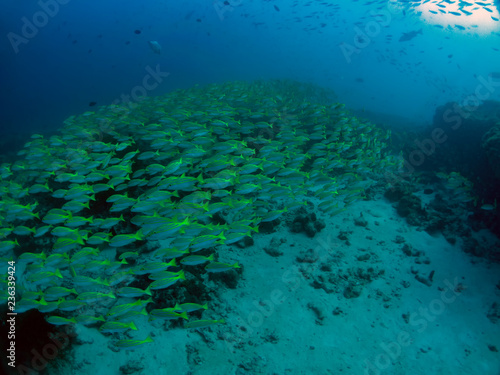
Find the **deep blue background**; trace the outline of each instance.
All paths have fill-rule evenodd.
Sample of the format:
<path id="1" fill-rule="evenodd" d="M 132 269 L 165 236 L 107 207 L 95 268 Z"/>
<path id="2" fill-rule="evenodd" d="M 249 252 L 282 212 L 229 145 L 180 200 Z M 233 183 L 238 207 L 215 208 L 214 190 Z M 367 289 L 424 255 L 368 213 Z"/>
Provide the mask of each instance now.
<path id="1" fill-rule="evenodd" d="M 449 100 L 462 100 L 473 92 L 478 83 L 477 78 L 500 70 L 500 53 L 492 48 L 500 45 L 499 31 L 479 36 L 471 26 L 463 31 L 453 26 L 443 29 L 426 23 L 414 9 L 384 1 L 267 1 L 233 0 L 224 8 L 222 2 L 210 0 L 176 1 L 68 0 L 26 44 L 20 44 L 17 54 L 9 40 L 9 32 L 22 36 L 23 17 L 31 21 L 42 8 L 37 1 L 11 2 L 2 5 L 0 17 L 0 100 L 0 134 L 42 132 L 59 128 L 67 116 L 94 109 L 88 103 L 109 104 L 141 83 L 148 67 L 159 67 L 170 75 L 149 95 L 157 95 L 194 85 L 231 80 L 249 80 L 265 78 L 289 78 L 318 84 L 335 90 L 339 100 L 352 108 L 388 113 L 407 118 L 408 124 L 423 125 L 430 122 L 436 107 Z M 390 19 L 371 35 L 356 39 L 360 32 L 382 20 L 377 14 L 390 14 Z M 347 60 L 342 46 L 354 45 L 356 41 L 366 44 Z M 399 42 L 402 33 L 421 30 L 422 34 L 409 41 Z M 161 56 L 149 49 L 148 40 L 157 40 L 162 46 Z M 500 98 L 499 90 L 492 93 L 491 100 Z"/>

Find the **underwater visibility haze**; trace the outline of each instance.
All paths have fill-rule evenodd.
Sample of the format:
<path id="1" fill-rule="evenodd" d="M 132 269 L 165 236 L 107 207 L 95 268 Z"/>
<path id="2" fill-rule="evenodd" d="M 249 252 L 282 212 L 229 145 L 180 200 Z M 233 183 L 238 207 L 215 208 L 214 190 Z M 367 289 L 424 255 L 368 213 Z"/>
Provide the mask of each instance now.
<path id="1" fill-rule="evenodd" d="M 1 374 L 151 374 L 160 375 L 325 374 L 500 375 L 500 2 L 491 0 L 361 1 L 266 0 L 120 1 L 42 0 L 4 3 L 0 20 L 0 148 Z"/>

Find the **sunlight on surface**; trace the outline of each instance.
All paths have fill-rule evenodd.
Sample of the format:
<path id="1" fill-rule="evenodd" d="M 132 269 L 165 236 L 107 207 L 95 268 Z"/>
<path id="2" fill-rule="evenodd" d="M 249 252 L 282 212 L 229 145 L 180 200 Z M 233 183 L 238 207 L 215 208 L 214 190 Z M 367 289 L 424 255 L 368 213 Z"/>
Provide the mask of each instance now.
<path id="1" fill-rule="evenodd" d="M 446 29 L 459 30 L 481 34 L 488 34 L 492 32 L 500 30 L 500 16 L 493 0 L 485 0 L 479 3 L 469 2 L 461 2 L 449 3 L 444 1 L 436 2 L 428 2 L 415 7 L 421 13 L 421 16 L 427 23 L 441 26 Z"/>

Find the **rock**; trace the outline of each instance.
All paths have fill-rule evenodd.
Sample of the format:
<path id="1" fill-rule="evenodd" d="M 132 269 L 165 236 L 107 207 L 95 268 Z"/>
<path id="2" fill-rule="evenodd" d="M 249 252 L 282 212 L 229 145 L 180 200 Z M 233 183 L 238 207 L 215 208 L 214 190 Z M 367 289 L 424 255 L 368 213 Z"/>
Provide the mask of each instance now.
<path id="1" fill-rule="evenodd" d="M 349 241 L 348 235 L 352 233 L 353 232 L 344 231 L 340 231 L 338 237 L 340 240 L 345 241 Z"/>
<path id="2" fill-rule="evenodd" d="M 316 231 L 312 222 L 306 222 L 304 223 L 303 224 L 303 229 L 307 236 L 311 238 L 315 237 Z"/>
<path id="3" fill-rule="evenodd" d="M 359 261 L 368 261 L 371 257 L 371 255 L 367 253 L 368 254 L 364 254 L 360 256 L 358 256 L 355 258 Z"/>
<path id="4" fill-rule="evenodd" d="M 341 315 L 345 315 L 345 314 L 341 308 L 337 306 L 332 312 L 333 315 L 336 316 Z"/>
<path id="5" fill-rule="evenodd" d="M 278 239 L 277 237 L 273 237 L 271 240 L 269 245 L 264 247 L 263 249 L 267 254 L 271 256 L 276 257 L 283 255 L 283 251 L 279 249 L 280 245 L 285 242 L 286 242 L 286 239 Z"/>
<path id="6" fill-rule="evenodd" d="M 297 262 L 302 263 L 312 263 L 316 262 L 319 258 L 319 256 L 317 252 L 316 253 L 313 249 L 309 249 L 306 251 L 301 251 L 299 256 L 296 257 Z"/>
<path id="7" fill-rule="evenodd" d="M 434 271 L 431 271 L 428 277 L 425 277 L 419 274 L 417 274 L 415 275 L 415 279 L 420 282 L 427 286 L 431 287 L 432 285 L 434 273 Z"/>
<path id="8" fill-rule="evenodd" d="M 364 218 L 362 213 L 360 213 L 360 216 L 358 218 L 354 219 L 354 222 L 356 226 L 366 227 L 368 224 L 367 220 Z"/>
<path id="9" fill-rule="evenodd" d="M 500 126 L 496 125 L 489 129 L 483 136 L 481 142 L 481 147 L 486 155 L 489 165 L 497 179 L 500 179 Z"/>
<path id="10" fill-rule="evenodd" d="M 491 306 L 487 314 L 487 318 L 494 324 L 495 324 L 499 321 L 500 317 L 500 306 L 498 303 L 494 302 Z"/>
<path id="11" fill-rule="evenodd" d="M 316 305 L 312 303 L 308 303 L 307 306 L 308 309 L 314 312 L 314 313 L 316 317 L 316 324 L 321 325 L 323 324 L 323 320 L 325 319 L 325 316 L 322 310 Z"/>
<path id="12" fill-rule="evenodd" d="M 297 220 L 293 222 L 291 227 L 291 231 L 295 233 L 299 233 L 302 232 L 303 228 L 303 226 L 302 222 Z"/>
<path id="13" fill-rule="evenodd" d="M 401 198 L 396 207 L 397 213 L 402 217 L 407 217 L 411 215 L 419 215 L 423 213 L 421 206 L 421 199 L 414 195 L 408 195 Z"/>
<path id="14" fill-rule="evenodd" d="M 357 298 L 361 295 L 362 289 L 363 289 L 361 285 L 357 285 L 352 283 L 350 283 L 345 289 L 343 294 L 345 298 L 351 299 L 352 298 Z"/>
<path id="15" fill-rule="evenodd" d="M 248 247 L 253 246 L 254 242 L 253 238 L 248 236 L 247 236 L 237 242 L 234 244 L 240 248 L 244 248 Z"/>
<path id="16" fill-rule="evenodd" d="M 222 282 L 229 288 L 232 289 L 236 289 L 239 280 L 241 276 L 242 270 L 242 268 L 237 268 L 239 269 L 232 269 L 224 272 L 216 273 L 209 273 L 208 276 L 210 280 Z M 243 267 L 243 265 L 240 265 L 240 267 Z"/>
<path id="17" fill-rule="evenodd" d="M 298 214 L 292 221 L 288 223 L 290 230 L 295 233 L 299 233 L 304 232 L 308 237 L 312 238 L 319 232 L 324 229 L 326 225 L 324 221 L 318 219 L 316 214 L 313 212 L 308 213 L 305 207 L 303 207 L 299 210 L 297 210 Z"/>
<path id="18" fill-rule="evenodd" d="M 397 235 L 393 241 L 394 242 L 397 244 L 401 244 L 406 242 L 405 238 L 399 235 Z"/>
<path id="19" fill-rule="evenodd" d="M 389 189 L 385 192 L 384 197 L 390 201 L 391 203 L 398 202 L 406 193 L 406 191 L 400 186 L 396 186 Z"/>
<path id="20" fill-rule="evenodd" d="M 126 365 L 122 365 L 119 369 L 121 374 L 128 375 L 132 374 L 137 373 L 144 369 L 144 365 L 138 360 L 129 360 Z"/>
<path id="21" fill-rule="evenodd" d="M 472 255 L 480 257 L 485 256 L 488 251 L 489 250 L 480 245 L 478 241 L 476 239 L 472 238 L 468 238 L 464 240 L 462 247 L 463 251 Z"/>
<path id="22" fill-rule="evenodd" d="M 492 352 L 496 352 L 494 353 L 498 352 L 498 348 L 494 345 L 490 344 L 486 345 L 488 346 L 488 349 Z"/>

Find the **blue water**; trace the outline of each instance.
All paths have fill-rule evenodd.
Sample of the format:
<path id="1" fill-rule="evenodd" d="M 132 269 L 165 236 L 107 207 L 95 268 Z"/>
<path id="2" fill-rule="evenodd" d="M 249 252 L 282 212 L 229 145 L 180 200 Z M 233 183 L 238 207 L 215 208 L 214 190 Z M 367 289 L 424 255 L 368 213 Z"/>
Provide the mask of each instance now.
<path id="1" fill-rule="evenodd" d="M 151 325 L 144 316 L 138 334 L 103 336 L 70 320 L 65 337 L 78 337 L 70 347 L 83 358 L 44 352 L 60 329 L 57 318 L 47 320 L 46 304 L 28 299 L 21 305 L 16 335 L 18 365 L 42 368 L 41 375 L 66 374 L 64 364 L 81 374 L 141 373 L 164 374 L 467 374 L 498 375 L 500 309 L 498 267 L 500 256 L 500 136 L 500 14 L 494 3 L 452 0 L 432 1 L 234 0 L 150 1 L 43 0 L 3 2 L 0 17 L 0 254 L 4 269 L 8 257 L 35 257 L 33 268 L 18 268 L 22 287 L 38 280 L 37 265 L 49 269 L 60 261 L 63 277 L 51 271 L 41 278 L 72 287 L 81 275 L 118 275 L 116 284 L 95 287 L 109 293 L 116 285 L 146 288 L 146 276 L 134 266 L 168 256 L 161 252 L 175 245 L 204 255 L 212 268 L 188 269 L 195 264 L 179 263 L 189 278 L 165 293 L 156 283 L 152 301 L 136 296 L 151 309 L 174 307 L 174 303 L 210 303 L 209 312 L 190 314 L 189 324 Z M 72 319 L 83 311 L 91 317 L 108 316 L 113 302 L 86 303 L 78 313 L 58 308 L 58 315 Z M 121 235 L 133 239 L 127 263 L 112 263 L 118 260 Z M 2 348 L 7 349 L 6 299 L 5 289 L 0 303 Z M 89 268 L 80 272 L 83 260 L 74 254 L 84 243 L 100 250 L 86 254 Z M 72 232 L 59 241 L 47 225 L 71 225 Z M 415 329 L 428 305 L 431 313 L 428 330 Z M 39 261 L 47 254 L 68 253 L 78 272 L 64 258 Z M 142 346 L 130 355 L 111 353 L 130 344 Z M 123 214 L 113 230 L 102 225 L 102 221 Z M 109 246 L 97 237 L 88 242 L 87 235 L 98 233 L 113 239 Z M 215 325 L 207 334 L 180 330 Z M 187 178 L 187 187 L 171 188 L 174 178 Z M 464 295 L 454 306 L 445 291 Z M 171 93 L 168 97 L 142 101 L 135 109 L 127 104 Z M 70 302 L 91 288 L 83 287 L 66 300 Z M 206 276 L 218 268 L 231 276 Z M 19 288 L 18 296 L 28 296 L 36 290 Z M 250 317 L 265 317 L 253 327 Z M 124 338 L 137 338 L 141 343 L 122 342 Z M 404 340 L 407 328 L 415 341 Z M 244 242 L 237 236 L 248 227 Z M 208 85 L 205 89 L 173 91 Z M 259 87 L 245 82 L 266 81 Z M 194 242 L 203 233 L 211 238 Z M 118 199 L 127 207 L 116 209 Z M 216 176 L 219 182 L 202 182 Z"/>
<path id="2" fill-rule="evenodd" d="M 430 121 L 436 107 L 450 100 L 460 100 L 473 92 L 478 83 L 477 78 L 498 70 L 500 51 L 493 49 L 500 41 L 498 27 L 491 18 L 477 21 L 494 28 L 483 34 L 471 24 L 463 30 L 456 27 L 473 16 L 452 16 L 444 28 L 426 22 L 414 2 L 357 1 L 353 2 L 309 1 L 253 1 L 249 0 L 176 2 L 172 1 L 74 1 L 7 2 L 2 5 L 0 32 L 1 129 L 2 133 L 43 132 L 59 128 L 66 117 L 92 109 L 89 104 L 106 105 L 131 92 L 146 76 L 148 66 L 170 74 L 146 95 L 152 96 L 195 85 L 233 80 L 249 80 L 271 78 L 289 78 L 318 84 L 336 91 L 339 100 L 356 109 L 386 113 L 406 118 L 409 124 L 423 124 Z M 154 53 L 147 43 L 151 40 L 157 41 L 163 47 L 160 55 Z M 398 41 L 403 34 L 422 29 L 422 33 L 407 41 Z M 480 9 L 482 18 L 496 15 Z"/>

